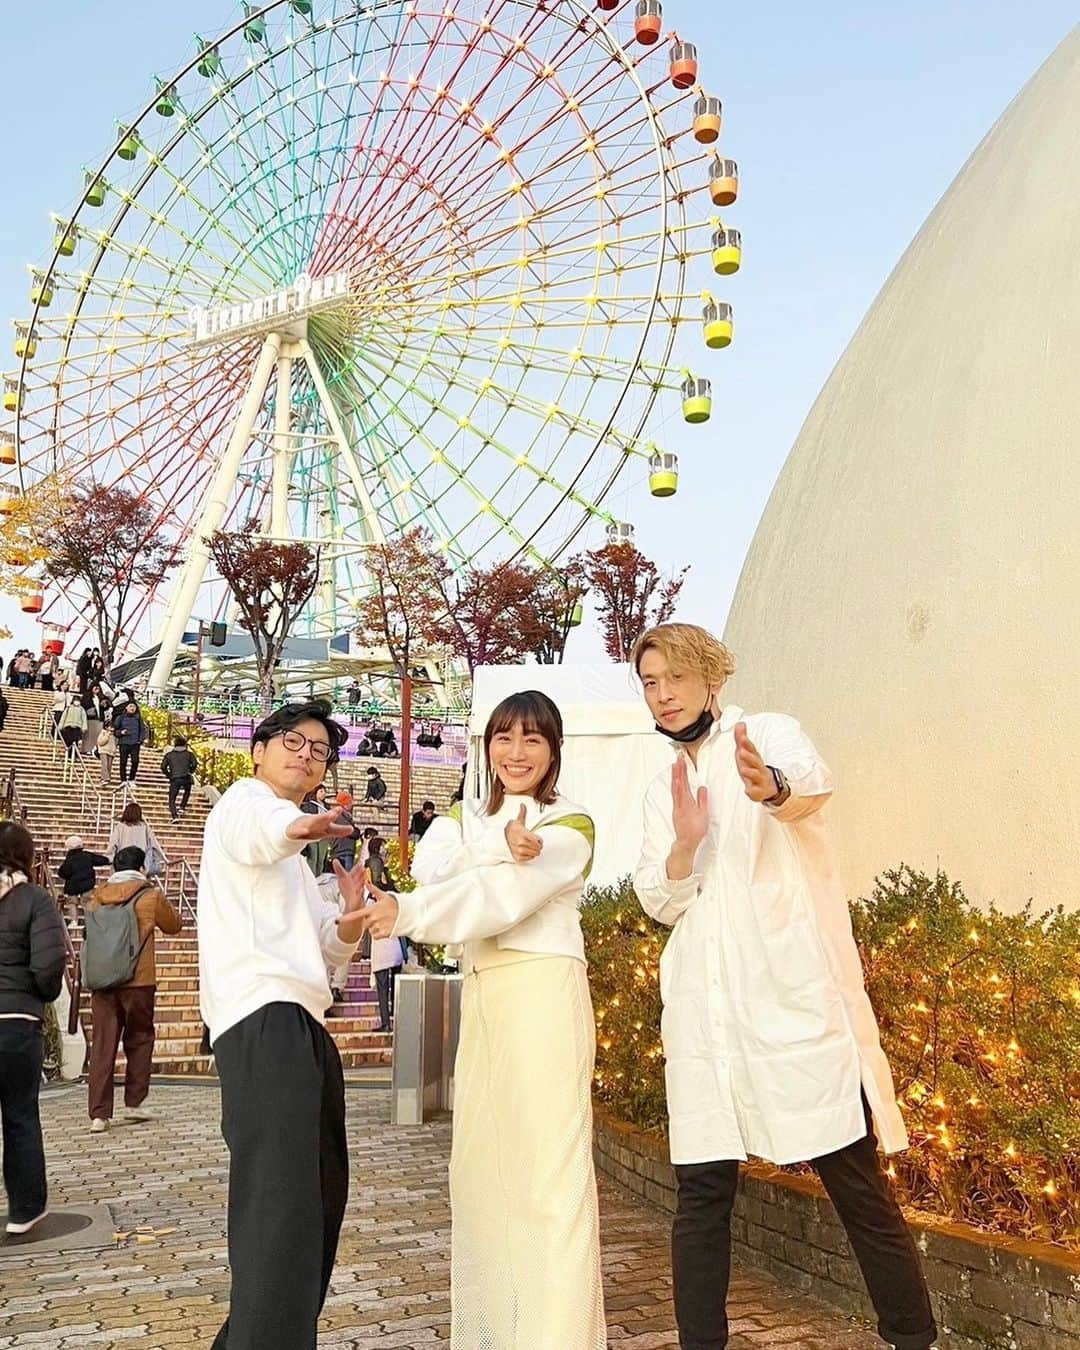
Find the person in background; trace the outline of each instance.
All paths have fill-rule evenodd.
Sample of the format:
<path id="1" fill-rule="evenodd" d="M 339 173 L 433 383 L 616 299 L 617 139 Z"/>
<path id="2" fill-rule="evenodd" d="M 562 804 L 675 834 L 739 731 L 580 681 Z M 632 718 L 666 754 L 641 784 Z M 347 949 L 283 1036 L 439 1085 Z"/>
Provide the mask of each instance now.
<path id="1" fill-rule="evenodd" d="M 44 1058 L 44 1022 L 46 1006 L 61 994 L 67 950 L 62 921 L 47 891 L 29 882 L 34 870 L 34 840 L 20 823 L 0 822 L 0 1114 L 3 1142 L 3 1175 L 8 1204 L 7 1234 L 20 1235 L 33 1229 L 47 1214 L 46 1162 L 38 1108 Z"/>
<path id="2" fill-rule="evenodd" d="M 55 733 L 59 737 L 59 726 L 61 718 L 72 697 L 69 691 L 68 682 L 66 676 L 60 676 L 53 691 L 51 716 Z"/>
<path id="3" fill-rule="evenodd" d="M 107 714 L 108 708 L 102 696 L 100 686 L 93 684 L 87 694 L 83 696 L 81 701 L 87 720 L 87 727 L 83 735 L 81 746 L 81 753 L 85 758 L 95 753 Z"/>
<path id="4" fill-rule="evenodd" d="M 149 727 L 143 718 L 134 697 L 128 697 L 119 711 L 113 713 L 112 723 L 119 750 L 120 781 L 135 781 L 138 770 L 141 746 L 151 737 Z"/>
<path id="5" fill-rule="evenodd" d="M 28 649 L 22 649 L 17 655 L 15 661 L 15 679 L 16 687 L 25 689 L 30 687 L 36 667 L 36 663 Z"/>
<path id="6" fill-rule="evenodd" d="M 458 785 L 451 797 L 451 804 L 464 800 L 467 772 L 467 763 L 461 764 L 461 777 Z"/>
<path id="7" fill-rule="evenodd" d="M 75 676 L 79 693 L 82 694 L 88 691 L 92 682 L 93 661 L 91 648 L 86 647 L 78 658 L 75 668 Z"/>
<path id="8" fill-rule="evenodd" d="M 329 865 L 332 841 L 327 838 L 308 842 L 302 853 L 317 880 L 326 872 Z M 299 808 L 307 814 L 320 814 L 329 810 L 325 783 L 320 783 L 313 791 L 308 793 Z"/>
<path id="9" fill-rule="evenodd" d="M 102 730 L 97 743 L 97 751 L 100 759 L 101 771 L 101 781 L 103 785 L 111 785 L 113 766 L 117 751 L 117 745 L 115 735 L 111 726 L 105 725 Z"/>
<path id="10" fill-rule="evenodd" d="M 376 766 L 369 766 L 367 770 L 367 780 L 365 796 L 365 802 L 381 802 L 387 795 L 387 786 Z"/>
<path id="11" fill-rule="evenodd" d="M 107 851 L 115 866 L 118 853 L 123 849 L 134 846 L 142 850 L 144 854 L 144 869 L 149 877 L 154 878 L 164 874 L 167 864 L 167 860 L 159 841 L 149 822 L 145 820 L 142 809 L 138 802 L 132 800 L 126 803 L 111 828 Z"/>
<path id="12" fill-rule="evenodd" d="M 114 1078 L 117 1053 L 122 1040 L 126 1061 L 124 1097 L 127 1114 L 136 1117 L 149 1092 L 155 1036 L 156 955 L 155 930 L 172 936 L 181 930 L 181 917 L 158 886 L 147 880 L 145 873 L 146 854 L 140 847 L 128 846 L 115 853 L 113 874 L 93 892 L 86 906 L 89 913 L 100 907 L 133 903 L 138 929 L 139 953 L 133 974 L 126 983 L 91 992 L 93 1028 L 89 1071 L 88 1104 L 92 1133 L 107 1131 L 114 1109 Z"/>
<path id="13" fill-rule="evenodd" d="M 9 702 L 0 690 L 0 732 L 3 731 L 10 706 Z"/>
<path id="14" fill-rule="evenodd" d="M 415 842 L 423 837 L 436 815 L 434 803 L 427 799 L 422 805 L 421 810 L 414 813 L 411 820 L 409 832 L 410 838 Z"/>
<path id="15" fill-rule="evenodd" d="M 169 809 L 171 818 L 174 822 L 178 820 L 179 814 L 187 810 L 195 774 L 199 766 L 197 758 L 191 750 L 185 737 L 178 735 L 174 739 L 173 748 L 164 755 L 161 765 L 161 769 L 169 784 Z"/>
<path id="16" fill-rule="evenodd" d="M 357 680 L 353 679 L 346 691 L 346 699 L 348 707 L 349 721 L 350 726 L 356 726 L 358 722 L 358 712 L 361 696 L 361 688 Z"/>
<path id="17" fill-rule="evenodd" d="M 73 907 L 77 918 L 77 900 L 93 890 L 97 883 L 95 869 L 112 865 L 108 857 L 86 849 L 83 839 L 77 835 L 71 835 L 65 841 L 66 853 L 57 873 L 63 884 L 63 894 L 76 902 Z"/>
<path id="18" fill-rule="evenodd" d="M 60 737 L 67 748 L 67 758 L 75 758 L 88 727 L 88 719 L 81 698 L 72 698 L 63 710 L 58 725 Z"/>
<path id="19" fill-rule="evenodd" d="M 57 653 L 44 653 L 38 665 L 38 673 L 41 691 L 52 692 L 54 687 L 54 682 L 59 671 L 60 661 Z"/>
<path id="20" fill-rule="evenodd" d="M 349 833 L 334 839 L 331 849 L 331 860 L 339 864 L 347 871 L 351 871 L 355 865 L 357 844 L 361 833 L 355 825 L 352 813 L 353 807 L 353 797 L 348 791 L 340 791 L 335 798 L 335 806 L 339 808 L 338 824 L 349 826 Z"/>
<path id="21" fill-rule="evenodd" d="M 396 979 L 404 962 L 403 939 L 391 938 L 371 938 L 370 953 L 372 977 L 377 993 L 380 1015 L 379 1033 L 387 1033 L 392 1029 Z M 368 882 L 388 892 L 393 890 L 382 854 L 383 839 L 376 835 L 370 840 L 366 866 Z"/>
<path id="22" fill-rule="evenodd" d="M 369 735 L 366 732 L 362 737 L 357 748 L 357 757 L 369 757 L 374 753 L 374 749 L 372 741 Z"/>

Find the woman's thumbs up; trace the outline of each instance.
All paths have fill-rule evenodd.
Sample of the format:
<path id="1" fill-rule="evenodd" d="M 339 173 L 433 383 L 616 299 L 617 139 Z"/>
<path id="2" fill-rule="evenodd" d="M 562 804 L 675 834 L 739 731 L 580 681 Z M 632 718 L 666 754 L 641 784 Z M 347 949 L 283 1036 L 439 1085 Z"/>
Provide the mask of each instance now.
<path id="1" fill-rule="evenodd" d="M 536 858 L 542 850 L 543 841 L 537 834 L 528 830 L 525 825 L 526 813 L 526 805 L 522 803 L 517 817 L 509 821 L 503 831 L 514 862 L 526 862 Z"/>

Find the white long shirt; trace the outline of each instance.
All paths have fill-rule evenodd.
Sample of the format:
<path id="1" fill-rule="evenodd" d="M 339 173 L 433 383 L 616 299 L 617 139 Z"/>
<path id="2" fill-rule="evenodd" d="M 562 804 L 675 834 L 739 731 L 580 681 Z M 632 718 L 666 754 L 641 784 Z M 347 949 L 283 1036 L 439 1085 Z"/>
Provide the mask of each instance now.
<path id="1" fill-rule="evenodd" d="M 296 819 L 308 819 L 293 803 L 280 797 L 255 777 L 232 784 L 207 816 L 198 888 L 200 1004 L 212 1041 L 259 1008 L 273 1002 L 296 1002 L 321 1024 L 332 1000 L 326 971 L 348 962 L 357 945 L 342 942 L 337 934 L 336 915 L 325 905 L 311 870 L 300 855 L 305 841 L 290 839 L 285 832 Z"/>
<path id="2" fill-rule="evenodd" d="M 499 948 L 585 960 L 579 908 L 592 854 L 592 822 L 582 808 L 559 796 L 553 805 L 540 806 L 530 797 L 507 794 L 497 814 L 488 817 L 481 802 L 466 798 L 460 809 L 434 819 L 417 846 L 411 872 L 423 885 L 398 895 L 399 913 L 392 934 L 424 942 L 460 945 L 494 938 Z M 524 804 L 526 829 L 539 831 L 544 842 L 539 857 L 522 863 L 514 862 L 503 831 Z"/>
<path id="3" fill-rule="evenodd" d="M 759 1156 L 781 1164 L 816 1158 L 854 1142 L 865 1134 L 860 1087 L 873 1111 L 878 1137 L 887 1152 L 905 1148 L 907 1138 L 863 978 L 843 888 L 833 865 L 823 807 L 833 789 L 829 770 L 795 718 L 777 714 L 747 715 L 729 706 L 698 751 L 696 767 L 684 750 L 692 793 L 707 785 L 710 822 L 688 878 L 672 881 L 665 865 L 674 839 L 670 769 L 655 778 L 646 793 L 643 852 L 633 883 L 645 911 L 673 929 L 660 961 L 662 1023 L 672 1162 L 682 1164 Z M 748 798 L 735 764 L 734 726 L 741 721 L 765 762 L 784 771 L 792 793 L 782 806 L 770 809 Z"/>

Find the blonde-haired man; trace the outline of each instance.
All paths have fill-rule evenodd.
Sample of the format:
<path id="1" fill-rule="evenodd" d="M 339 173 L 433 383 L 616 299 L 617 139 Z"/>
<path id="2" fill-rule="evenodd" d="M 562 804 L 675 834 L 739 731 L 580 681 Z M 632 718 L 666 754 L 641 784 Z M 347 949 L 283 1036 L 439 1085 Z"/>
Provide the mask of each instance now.
<path id="1" fill-rule="evenodd" d="M 672 1241 L 675 1308 L 683 1350 L 719 1350 L 728 1343 L 726 1300 L 730 1261 L 730 1218 L 738 1185 L 738 1162 L 752 1154 L 777 1163 L 812 1161 L 841 1217 L 876 1309 L 883 1341 L 901 1350 L 929 1350 L 937 1335 L 919 1256 L 877 1156 L 877 1138 L 889 1153 L 908 1143 L 862 976 L 845 898 L 832 862 L 823 807 L 833 789 L 829 770 L 794 717 L 721 706 L 719 693 L 736 666 L 730 652 L 707 631 L 691 624 L 663 624 L 643 634 L 632 657 L 658 731 L 672 741 L 677 759 L 646 790 L 644 850 L 633 883 L 646 913 L 673 928 L 660 963 L 671 1154 L 679 1185 Z"/>

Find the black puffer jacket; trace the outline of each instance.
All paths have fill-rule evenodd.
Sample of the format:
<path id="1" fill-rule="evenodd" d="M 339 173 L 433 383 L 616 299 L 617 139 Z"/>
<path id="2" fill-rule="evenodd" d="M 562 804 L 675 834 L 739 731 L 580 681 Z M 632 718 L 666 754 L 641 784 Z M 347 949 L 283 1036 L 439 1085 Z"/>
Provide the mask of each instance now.
<path id="1" fill-rule="evenodd" d="M 103 855 L 89 851 L 84 848 L 70 849 L 58 869 L 58 875 L 64 882 L 64 894 L 68 896 L 78 896 L 90 892 L 97 884 L 95 868 L 111 867 L 111 860 Z"/>
<path id="2" fill-rule="evenodd" d="M 22 1013 L 44 1018 L 46 1004 L 55 1000 L 61 991 L 66 954 L 62 921 L 48 893 L 40 888 L 25 882 L 19 882 L 0 896 L 0 1013 Z M 0 889 L 11 881 L 4 876 L 0 881 Z"/>

